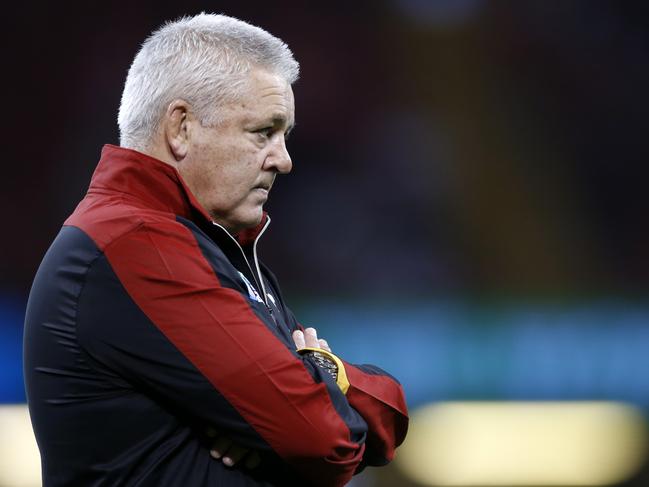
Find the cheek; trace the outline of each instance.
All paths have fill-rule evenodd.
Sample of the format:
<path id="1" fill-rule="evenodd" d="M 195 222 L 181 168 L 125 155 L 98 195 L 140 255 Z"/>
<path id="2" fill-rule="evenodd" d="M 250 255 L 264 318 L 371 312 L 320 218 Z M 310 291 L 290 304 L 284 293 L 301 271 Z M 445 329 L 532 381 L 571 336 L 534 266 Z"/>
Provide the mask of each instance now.
<path id="1" fill-rule="evenodd" d="M 255 168 L 254 164 L 237 154 L 239 156 L 222 165 L 210 167 L 206 172 L 205 178 L 212 190 L 212 198 L 224 207 L 231 207 L 236 206 L 248 197 L 252 188 L 257 181 L 259 172 Z"/>
<path id="2" fill-rule="evenodd" d="M 262 151 L 252 145 L 248 139 L 236 137 L 229 137 L 225 134 L 218 141 L 210 140 L 202 140 L 194 146 L 194 163 L 189 171 L 195 187 L 199 188 L 205 199 L 209 199 L 211 203 L 221 207 L 227 207 L 236 205 L 249 194 L 252 187 L 258 180 L 263 164 Z"/>
<path id="3" fill-rule="evenodd" d="M 222 168 L 222 176 L 224 181 L 233 188 L 237 188 L 242 191 L 249 191 L 258 180 L 263 162 L 259 156 L 259 152 L 255 150 L 249 150 L 239 149 L 237 150 L 231 150 L 228 155 L 227 162 Z"/>

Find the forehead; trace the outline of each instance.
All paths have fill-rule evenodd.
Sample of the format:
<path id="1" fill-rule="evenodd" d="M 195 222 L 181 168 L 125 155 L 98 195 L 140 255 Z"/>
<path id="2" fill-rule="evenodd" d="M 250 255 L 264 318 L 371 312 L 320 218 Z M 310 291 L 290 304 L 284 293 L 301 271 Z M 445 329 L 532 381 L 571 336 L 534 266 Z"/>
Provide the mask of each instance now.
<path id="1" fill-rule="evenodd" d="M 292 89 L 290 84 L 280 76 L 259 68 L 254 68 L 250 74 L 248 84 L 237 104 L 239 115 L 246 119 L 270 118 L 275 119 L 284 119 L 287 125 L 294 125 L 294 98 Z"/>

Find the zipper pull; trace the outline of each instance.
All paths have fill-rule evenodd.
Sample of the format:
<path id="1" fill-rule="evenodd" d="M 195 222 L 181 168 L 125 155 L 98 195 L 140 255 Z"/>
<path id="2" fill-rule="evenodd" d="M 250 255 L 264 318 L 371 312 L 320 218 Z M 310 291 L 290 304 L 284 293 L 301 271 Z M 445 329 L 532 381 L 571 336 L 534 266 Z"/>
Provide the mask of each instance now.
<path id="1" fill-rule="evenodd" d="M 279 324 L 271 306 L 268 304 L 266 304 L 266 306 L 273 321 L 278 328 L 279 328 Z"/>

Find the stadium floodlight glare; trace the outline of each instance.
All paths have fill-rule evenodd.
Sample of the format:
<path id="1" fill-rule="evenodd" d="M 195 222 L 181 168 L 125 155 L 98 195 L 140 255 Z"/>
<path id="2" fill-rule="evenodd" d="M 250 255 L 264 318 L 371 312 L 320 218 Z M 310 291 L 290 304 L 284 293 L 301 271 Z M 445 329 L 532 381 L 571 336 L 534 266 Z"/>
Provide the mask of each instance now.
<path id="1" fill-rule="evenodd" d="M 641 413 L 628 405 L 610 402 L 450 402 L 426 406 L 413 413 L 408 437 L 398 453 L 396 463 L 405 475 L 422 485 L 446 487 L 471 485 L 475 487 L 492 486 L 598 486 L 611 485 L 627 479 L 641 467 L 647 451 L 647 428 Z"/>
<path id="2" fill-rule="evenodd" d="M 29 417 L 27 405 L 0 405 L 0 486 L 7 487 L 41 487 L 40 457 Z"/>

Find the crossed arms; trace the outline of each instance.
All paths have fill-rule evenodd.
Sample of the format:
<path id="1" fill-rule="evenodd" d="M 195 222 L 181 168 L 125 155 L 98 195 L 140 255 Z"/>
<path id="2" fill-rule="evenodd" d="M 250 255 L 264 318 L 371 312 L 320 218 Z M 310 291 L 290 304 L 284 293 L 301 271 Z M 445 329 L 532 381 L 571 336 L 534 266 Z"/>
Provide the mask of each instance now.
<path id="1" fill-rule="evenodd" d="M 344 393 L 336 381 L 310 358 L 296 353 L 300 345 L 286 339 L 264 317 L 265 310 L 261 304 L 249 302 L 223 256 L 217 247 L 208 248 L 199 232 L 171 220 L 140 225 L 103 249 L 108 265 L 106 271 L 97 270 L 96 282 L 112 288 L 111 292 L 123 292 L 139 309 L 119 323 L 100 316 L 79 328 L 79 340 L 94 359 L 132 381 L 146 394 L 156 397 L 196 423 L 223 433 L 243 449 L 275 453 L 311 484 L 331 487 L 343 485 L 365 465 L 382 465 L 391 460 L 395 449 L 404 439 L 407 427 L 407 412 L 402 387 L 391 377 L 374 366 L 357 366 L 343 362 L 349 386 Z M 106 290 L 89 288 L 80 304 L 80 312 L 91 313 L 93 305 L 100 301 Z M 299 326 L 288 309 L 282 305 L 281 316 L 294 333 Z M 327 347 L 319 341 L 307 343 L 308 333 L 304 338 L 306 346 Z M 299 332 L 291 339 L 299 340 Z"/>

